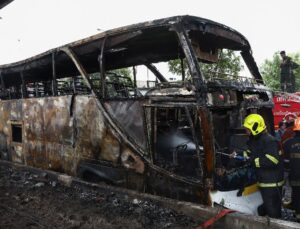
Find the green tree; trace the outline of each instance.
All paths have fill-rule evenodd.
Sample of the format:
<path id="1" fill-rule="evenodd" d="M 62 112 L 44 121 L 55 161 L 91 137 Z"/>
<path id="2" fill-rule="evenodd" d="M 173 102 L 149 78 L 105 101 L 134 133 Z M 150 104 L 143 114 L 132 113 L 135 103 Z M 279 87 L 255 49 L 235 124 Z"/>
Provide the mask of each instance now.
<path id="1" fill-rule="evenodd" d="M 118 75 L 119 75 L 130 78 L 130 79 L 134 78 L 132 77 L 132 73 L 130 69 L 128 68 L 120 68 L 122 69 L 118 69 L 111 71 L 117 74 Z"/>
<path id="2" fill-rule="evenodd" d="M 215 77 L 224 78 L 230 76 L 230 78 L 235 78 L 237 77 L 239 73 L 244 67 L 241 63 L 240 57 L 236 55 L 234 51 L 232 50 L 222 50 L 219 54 L 219 59 L 217 63 L 205 63 L 201 62 L 200 65 L 201 69 L 204 73 L 205 77 Z M 168 61 L 169 71 L 177 75 L 182 75 L 181 62 L 179 59 Z M 184 59 L 183 63 L 183 67 L 186 77 L 190 76 L 190 74 L 188 70 L 186 61 Z"/>
<path id="3" fill-rule="evenodd" d="M 264 80 L 264 81 L 268 87 L 275 91 L 279 91 L 280 89 L 280 68 L 281 58 L 279 54 L 276 53 L 272 56 L 274 57 L 270 60 L 266 59 L 260 67 L 260 71 Z M 296 68 L 298 69 L 294 70 L 294 74 L 296 79 L 296 90 L 299 91 L 300 87 L 300 68 Z M 300 64 L 300 53 L 296 53 L 292 54 L 288 54 L 292 59 L 296 63 Z"/>

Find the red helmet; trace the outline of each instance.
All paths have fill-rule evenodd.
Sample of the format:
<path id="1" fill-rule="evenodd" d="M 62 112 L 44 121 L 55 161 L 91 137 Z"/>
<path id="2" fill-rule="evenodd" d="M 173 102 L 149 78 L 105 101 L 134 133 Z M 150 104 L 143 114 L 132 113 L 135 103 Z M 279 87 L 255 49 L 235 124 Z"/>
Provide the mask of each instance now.
<path id="1" fill-rule="evenodd" d="M 289 113 L 284 116 L 283 121 L 290 123 L 290 122 L 294 122 L 294 120 L 298 118 L 296 114 L 293 113 Z"/>

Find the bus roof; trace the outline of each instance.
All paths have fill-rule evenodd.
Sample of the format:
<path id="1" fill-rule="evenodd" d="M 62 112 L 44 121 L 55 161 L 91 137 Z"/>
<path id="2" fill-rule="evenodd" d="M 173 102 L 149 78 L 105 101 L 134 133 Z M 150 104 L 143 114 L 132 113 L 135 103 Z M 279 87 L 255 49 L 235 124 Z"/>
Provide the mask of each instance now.
<path id="1" fill-rule="evenodd" d="M 4 8 L 4 7 L 13 1 L 14 0 L 1 0 L 0 3 L 0 9 Z"/>
<path id="2" fill-rule="evenodd" d="M 207 19 L 186 15 L 184 16 L 177 16 L 140 23 L 122 27 L 102 32 L 84 39 L 80 40 L 52 49 L 48 51 L 24 60 L 17 62 L 0 66 L 0 73 L 7 83 L 12 80 L 18 78 L 21 71 L 27 79 L 41 78 L 39 77 L 52 78 L 48 75 L 51 71 L 52 65 L 52 54 L 55 54 L 56 58 L 57 70 L 63 74 L 71 75 L 76 72 L 75 66 L 70 68 L 70 59 L 65 53 L 60 51 L 64 48 L 68 48 L 72 50 L 89 73 L 98 71 L 99 67 L 97 60 L 105 41 L 106 70 L 148 63 L 149 61 L 154 62 L 178 58 L 178 39 L 175 33 L 169 32 L 180 26 L 184 26 L 184 28 L 191 31 L 193 30 L 201 32 L 202 42 L 206 45 L 221 49 L 226 48 L 234 50 L 251 50 L 249 43 L 245 37 L 230 27 L 221 24 Z"/>

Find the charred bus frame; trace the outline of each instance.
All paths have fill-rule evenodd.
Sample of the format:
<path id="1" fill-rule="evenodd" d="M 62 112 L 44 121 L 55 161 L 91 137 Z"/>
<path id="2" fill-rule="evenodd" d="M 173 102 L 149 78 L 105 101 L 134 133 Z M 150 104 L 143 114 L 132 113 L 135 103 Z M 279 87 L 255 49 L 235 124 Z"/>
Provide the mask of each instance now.
<path id="1" fill-rule="evenodd" d="M 215 153 L 219 150 L 228 151 L 240 142 L 240 127 L 243 119 L 249 112 L 256 112 L 263 115 L 269 127 L 273 127 L 272 109 L 273 105 L 271 93 L 265 86 L 252 55 L 251 47 L 245 37 L 236 31 L 226 26 L 206 19 L 190 16 L 176 16 L 142 23 L 107 31 L 85 39 L 62 46 L 20 62 L 0 66 L 0 138 L 1 158 L 28 165 L 62 172 L 133 189 L 178 199 L 210 204 L 208 190 L 213 188 L 213 179 L 216 165 L 221 158 Z M 201 69 L 201 64 L 215 62 L 221 49 L 239 50 L 253 78 L 241 78 L 220 77 L 212 71 L 208 77 Z M 156 69 L 155 62 L 179 59 L 182 67 L 182 81 L 170 82 Z M 137 65 L 145 65 L 156 77 L 156 84 L 143 95 L 137 89 L 136 70 Z M 132 67 L 133 77 L 132 81 L 112 70 Z M 183 67 L 186 62 L 190 78 L 188 79 Z"/>

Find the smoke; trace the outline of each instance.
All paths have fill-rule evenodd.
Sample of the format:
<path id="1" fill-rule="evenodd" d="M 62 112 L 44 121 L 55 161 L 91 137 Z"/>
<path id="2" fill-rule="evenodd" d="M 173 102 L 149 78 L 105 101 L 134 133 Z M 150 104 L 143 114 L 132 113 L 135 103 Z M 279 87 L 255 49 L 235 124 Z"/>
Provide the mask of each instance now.
<path id="1" fill-rule="evenodd" d="M 196 146 L 192 139 L 182 133 L 177 131 L 172 131 L 174 132 L 170 132 L 166 135 L 160 136 L 157 141 L 159 148 L 163 150 L 169 150 L 167 151 L 174 150 L 179 147 L 184 147 L 185 149 L 185 151 L 194 151 L 196 150 Z"/>

